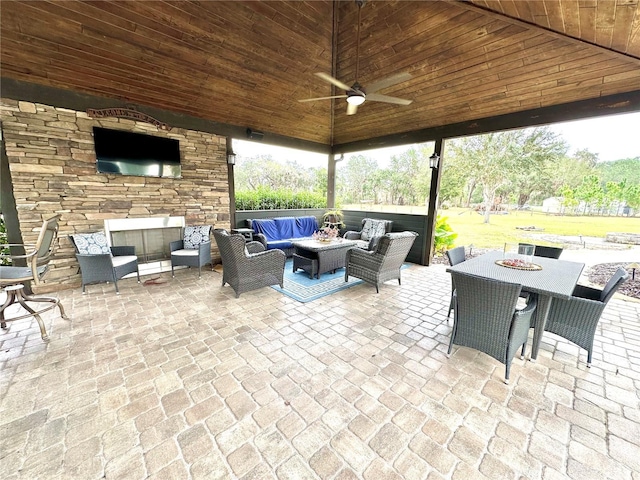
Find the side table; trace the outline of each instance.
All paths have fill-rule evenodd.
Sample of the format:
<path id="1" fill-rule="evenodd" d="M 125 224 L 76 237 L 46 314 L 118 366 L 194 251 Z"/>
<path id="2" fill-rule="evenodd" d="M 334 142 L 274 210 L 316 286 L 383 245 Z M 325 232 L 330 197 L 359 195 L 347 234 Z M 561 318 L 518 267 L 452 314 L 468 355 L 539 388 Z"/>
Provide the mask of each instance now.
<path id="1" fill-rule="evenodd" d="M 236 234 L 240 234 L 244 237 L 246 242 L 250 242 L 253 241 L 253 230 L 249 228 L 237 228 L 231 230 L 231 233 Z"/>

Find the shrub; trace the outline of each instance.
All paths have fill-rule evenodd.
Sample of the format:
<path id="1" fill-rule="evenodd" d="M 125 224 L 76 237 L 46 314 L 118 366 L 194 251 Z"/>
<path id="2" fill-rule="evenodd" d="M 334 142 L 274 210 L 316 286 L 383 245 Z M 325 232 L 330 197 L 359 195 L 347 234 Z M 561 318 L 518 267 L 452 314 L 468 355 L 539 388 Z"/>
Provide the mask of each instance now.
<path id="1" fill-rule="evenodd" d="M 437 216 L 436 220 L 434 242 L 434 252 L 442 254 L 451 247 L 452 247 L 457 236 L 453 231 L 448 222 L 448 217 Z"/>
<path id="2" fill-rule="evenodd" d="M 7 242 L 6 226 L 3 218 L 0 214 L 0 254 L 5 255 L 9 255 L 10 251 L 8 247 L 4 246 Z M 2 256 L 4 257 L 0 257 L 0 265 L 10 265 L 11 263 L 10 258 Z"/>
<path id="3" fill-rule="evenodd" d="M 312 192 L 294 192 L 282 189 L 274 190 L 260 186 L 258 189 L 249 191 L 237 191 L 235 197 L 236 210 L 267 210 L 290 209 L 317 208 L 326 208 L 327 203 L 326 198 L 323 194 Z"/>

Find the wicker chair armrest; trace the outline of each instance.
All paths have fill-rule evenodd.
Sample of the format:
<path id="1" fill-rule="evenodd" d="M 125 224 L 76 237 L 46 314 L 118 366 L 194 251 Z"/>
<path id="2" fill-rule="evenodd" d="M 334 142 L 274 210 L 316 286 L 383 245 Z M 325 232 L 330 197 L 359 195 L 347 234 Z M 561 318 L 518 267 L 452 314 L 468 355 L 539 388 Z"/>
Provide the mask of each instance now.
<path id="1" fill-rule="evenodd" d="M 359 266 L 369 269 L 376 272 L 380 267 L 384 260 L 384 256 L 376 253 L 375 251 L 370 251 L 357 248 L 352 248 L 346 251 L 346 263 Z"/>
<path id="2" fill-rule="evenodd" d="M 526 320 L 527 324 L 529 324 L 537 306 L 537 296 L 531 295 L 524 309 L 516 310 L 514 317 L 519 318 Z"/>
<path id="3" fill-rule="evenodd" d="M 170 248 L 170 252 L 183 249 L 183 244 L 184 246 L 183 240 L 178 240 L 170 242 L 169 246 Z"/>
<path id="4" fill-rule="evenodd" d="M 587 300 L 600 301 L 600 296 L 602 292 L 601 290 L 581 285 L 576 285 L 572 295 L 574 298 L 571 299 L 580 299 Z"/>
<path id="5" fill-rule="evenodd" d="M 258 241 L 259 242 L 263 245 L 265 250 L 267 250 L 267 240 L 265 235 L 260 233 L 254 233 L 253 236 L 254 241 Z"/>
<path id="6" fill-rule="evenodd" d="M 359 240 L 361 237 L 361 232 L 357 231 L 348 231 L 342 236 L 346 239 L 351 240 Z"/>
<path id="7" fill-rule="evenodd" d="M 135 246 L 114 246 L 110 248 L 113 256 L 128 256 L 135 255 Z"/>
<path id="8" fill-rule="evenodd" d="M 80 265 L 81 269 L 89 269 L 96 270 L 113 269 L 112 258 L 110 254 L 80 254 L 76 253 L 76 257 Z"/>
<path id="9" fill-rule="evenodd" d="M 264 245 L 260 242 L 256 241 L 251 241 L 246 244 L 246 248 L 249 254 L 253 254 L 261 252 L 266 251 L 266 249 Z"/>
<path id="10" fill-rule="evenodd" d="M 206 255 L 208 251 L 209 253 L 211 250 L 211 242 L 210 240 L 200 243 L 198 248 L 200 256 L 201 255 Z"/>
<path id="11" fill-rule="evenodd" d="M 276 249 L 271 249 L 249 254 L 248 258 L 252 260 L 257 258 L 266 257 L 266 258 L 271 257 L 278 258 L 283 257 L 286 261 L 286 256 L 282 250 Z"/>

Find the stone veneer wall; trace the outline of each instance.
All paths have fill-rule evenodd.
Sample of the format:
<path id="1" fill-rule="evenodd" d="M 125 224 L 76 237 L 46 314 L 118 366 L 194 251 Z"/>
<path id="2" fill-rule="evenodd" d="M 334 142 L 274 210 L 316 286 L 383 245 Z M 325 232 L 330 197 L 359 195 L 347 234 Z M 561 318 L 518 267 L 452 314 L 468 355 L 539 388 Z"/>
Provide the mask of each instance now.
<path id="1" fill-rule="evenodd" d="M 92 119 L 82 112 L 40 104 L 0 98 L 0 117 L 2 121 L 2 132 L 10 169 L 22 236 L 25 243 L 35 242 L 43 220 L 58 213 L 62 214 L 57 249 L 44 285 L 36 291 L 43 292 L 69 288 L 80 284 L 79 268 L 68 234 L 104 230 L 104 219 L 164 216 L 185 216 L 187 224 L 209 224 L 217 228 L 230 228 L 228 169 L 226 158 L 226 138 L 213 134 L 176 128 L 166 132 L 148 123 L 116 118 Z M 97 173 L 92 126 L 98 126 L 179 139 L 183 178 L 177 179 L 127 176 Z M 213 255 L 219 259 L 217 247 L 212 241 Z"/>

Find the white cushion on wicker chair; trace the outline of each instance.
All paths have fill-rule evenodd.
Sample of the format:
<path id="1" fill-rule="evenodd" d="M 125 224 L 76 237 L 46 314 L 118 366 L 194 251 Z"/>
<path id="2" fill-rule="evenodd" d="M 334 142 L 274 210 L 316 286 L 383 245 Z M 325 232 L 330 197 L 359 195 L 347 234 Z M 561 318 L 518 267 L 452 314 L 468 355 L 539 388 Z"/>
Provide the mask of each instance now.
<path id="1" fill-rule="evenodd" d="M 171 252 L 172 257 L 173 256 L 193 256 L 197 257 L 199 254 L 199 250 L 195 249 L 179 249 L 181 250 L 176 250 Z"/>
<path id="2" fill-rule="evenodd" d="M 131 262 L 137 261 L 137 256 L 123 255 L 121 256 L 113 256 L 112 259 L 112 263 L 114 267 L 122 266 Z"/>

